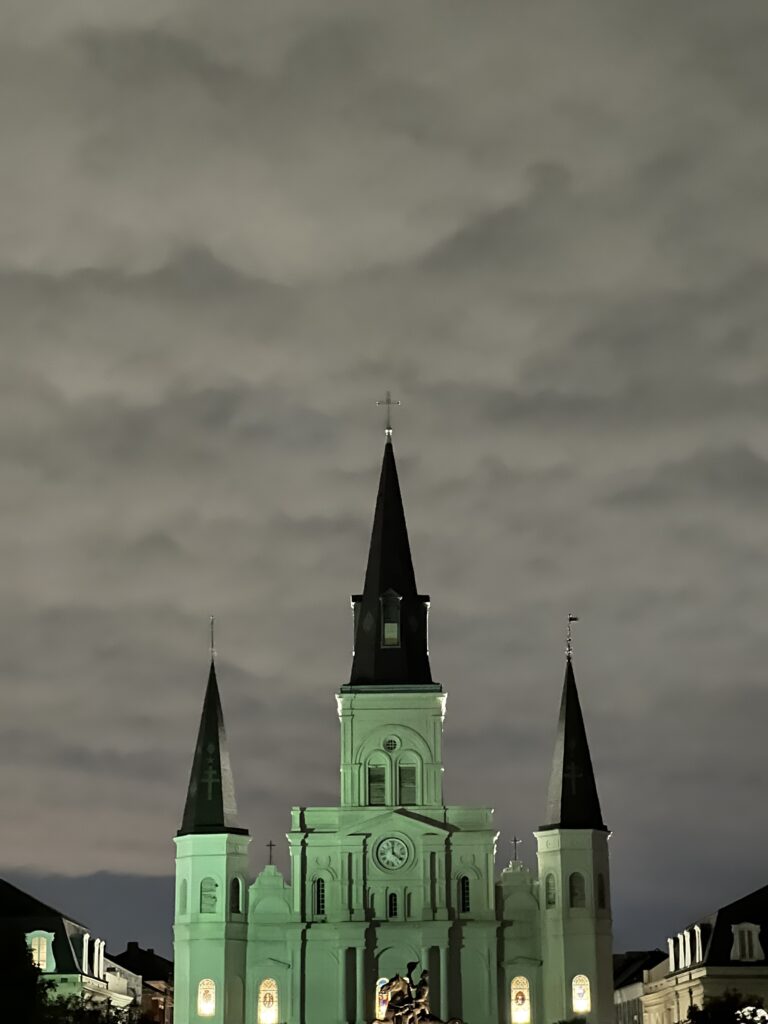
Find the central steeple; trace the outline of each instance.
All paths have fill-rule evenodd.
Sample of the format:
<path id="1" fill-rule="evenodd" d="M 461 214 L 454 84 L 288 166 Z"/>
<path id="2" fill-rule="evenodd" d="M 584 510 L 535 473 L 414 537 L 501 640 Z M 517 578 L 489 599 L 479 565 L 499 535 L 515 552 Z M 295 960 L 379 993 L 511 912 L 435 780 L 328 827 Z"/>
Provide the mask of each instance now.
<path id="1" fill-rule="evenodd" d="M 354 652 L 350 685 L 356 687 L 375 685 L 422 686 L 432 684 L 427 645 L 427 618 L 430 596 L 418 594 L 391 436 L 388 426 L 381 471 L 363 593 L 351 596 L 354 613 Z"/>

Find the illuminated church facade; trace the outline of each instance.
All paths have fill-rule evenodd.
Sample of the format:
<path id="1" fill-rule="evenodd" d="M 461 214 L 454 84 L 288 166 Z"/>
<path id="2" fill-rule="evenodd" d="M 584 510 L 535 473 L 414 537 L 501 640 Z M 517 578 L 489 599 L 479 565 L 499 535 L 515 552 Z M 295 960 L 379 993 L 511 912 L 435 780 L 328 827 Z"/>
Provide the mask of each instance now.
<path id="1" fill-rule="evenodd" d="M 341 734 L 340 797 L 337 807 L 294 807 L 289 834 L 290 880 L 269 864 L 248 884 L 248 831 L 239 825 L 215 667 L 211 665 L 182 824 L 176 838 L 174 1024 L 361 1024 L 384 1016 L 381 982 L 417 962 L 415 976 L 429 970 L 431 1011 L 444 1020 L 457 1017 L 471 1024 L 553 1024 L 579 1015 L 592 1024 L 613 1022 L 612 941 L 607 830 L 603 822 L 570 653 L 567 658 L 545 821 L 536 833 L 538 875 L 516 860 L 498 874 L 495 869 L 496 833 L 491 808 L 446 805 L 442 795 L 442 735 L 446 695 L 431 675 L 427 646 L 428 597 L 417 590 L 390 431 L 387 435 L 363 591 L 353 596 L 354 650 L 350 679 L 335 695 Z"/>

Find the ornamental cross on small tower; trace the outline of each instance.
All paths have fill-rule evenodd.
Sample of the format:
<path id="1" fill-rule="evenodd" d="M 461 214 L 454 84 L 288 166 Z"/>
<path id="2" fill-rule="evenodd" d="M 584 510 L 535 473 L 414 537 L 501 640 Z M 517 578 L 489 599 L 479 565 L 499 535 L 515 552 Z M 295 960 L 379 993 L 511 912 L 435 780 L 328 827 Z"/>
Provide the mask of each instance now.
<path id="1" fill-rule="evenodd" d="M 274 842 L 270 840 L 266 845 L 269 850 L 269 864 L 272 865 L 273 863 L 273 851 L 275 847 Z"/>
<path id="2" fill-rule="evenodd" d="M 510 842 L 514 849 L 514 861 L 516 862 L 518 859 L 517 852 L 517 848 L 522 842 L 522 840 L 518 839 L 516 835 Z"/>
<path id="3" fill-rule="evenodd" d="M 377 400 L 377 406 L 386 406 L 386 421 L 385 432 L 387 437 L 391 438 L 392 434 L 391 417 L 391 408 L 394 406 L 398 406 L 401 404 L 399 400 L 392 400 L 390 391 L 387 390 L 385 399 L 381 400 Z"/>

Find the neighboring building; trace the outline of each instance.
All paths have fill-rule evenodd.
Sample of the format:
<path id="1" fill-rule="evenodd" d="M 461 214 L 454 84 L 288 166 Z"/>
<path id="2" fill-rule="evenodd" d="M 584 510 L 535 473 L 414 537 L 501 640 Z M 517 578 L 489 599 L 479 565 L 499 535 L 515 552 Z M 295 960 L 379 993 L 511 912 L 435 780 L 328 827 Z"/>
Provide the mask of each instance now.
<path id="1" fill-rule="evenodd" d="M 667 958 L 666 954 L 661 949 L 633 951 L 613 955 L 614 979 L 615 1024 L 643 1024 L 642 1008 L 643 982 L 645 973 Z"/>
<path id="2" fill-rule="evenodd" d="M 125 951 L 112 957 L 114 962 L 141 977 L 142 983 L 141 1009 L 143 1014 L 157 1024 L 169 1024 L 172 1020 L 173 996 L 173 962 L 157 954 L 152 948 L 144 949 L 135 941 L 129 941 Z"/>
<path id="3" fill-rule="evenodd" d="M 668 940 L 668 954 L 664 961 L 644 974 L 643 1009 L 643 1024 L 673 1024 L 687 1019 L 689 1005 L 702 1006 L 707 997 L 721 996 L 726 990 L 735 990 L 746 996 L 758 997 L 768 1002 L 768 887 L 765 886 L 695 922 Z"/>
<path id="4" fill-rule="evenodd" d="M 85 926 L 40 901 L 4 880 L 0 879 L 0 926 L 15 929 L 25 934 L 34 962 L 47 979 L 55 983 L 57 995 L 77 995 L 96 1002 L 109 1000 L 115 1008 L 122 1009 L 139 1003 L 141 995 L 141 978 L 105 957 L 105 941 L 92 935 Z"/>
<path id="5" fill-rule="evenodd" d="M 335 694 L 341 729 L 340 804 L 333 807 L 294 807 L 288 838 L 292 870 L 289 882 L 270 864 L 247 886 L 249 833 L 239 825 L 215 667 L 211 665 L 182 824 L 176 839 L 175 1024 L 209 1021 L 217 1024 L 362 1024 L 382 1014 L 381 982 L 415 962 L 430 972 L 432 1010 L 444 1018 L 457 1016 L 472 1024 L 549 1024 L 578 1014 L 593 1024 L 613 1024 L 611 921 L 607 829 L 603 821 L 569 649 L 544 823 L 537 833 L 538 877 L 517 861 L 495 876 L 496 832 L 491 808 L 446 806 L 443 797 L 442 734 L 446 695 L 431 675 L 427 645 L 428 597 L 417 589 L 391 439 L 385 446 L 363 593 L 353 596 L 354 644 L 351 677 Z M 498 709 L 488 707 L 489 725 L 498 719 Z"/>

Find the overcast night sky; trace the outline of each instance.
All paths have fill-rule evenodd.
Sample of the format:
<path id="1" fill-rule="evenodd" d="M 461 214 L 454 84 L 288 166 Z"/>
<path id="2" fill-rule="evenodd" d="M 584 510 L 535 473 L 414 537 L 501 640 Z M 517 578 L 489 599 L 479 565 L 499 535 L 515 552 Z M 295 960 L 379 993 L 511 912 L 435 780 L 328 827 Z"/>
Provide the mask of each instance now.
<path id="1" fill-rule="evenodd" d="M 338 729 L 334 693 L 348 678 L 352 635 L 349 594 L 361 588 L 383 443 L 381 412 L 374 405 L 388 387 L 399 400 L 394 437 L 418 583 L 431 597 L 431 670 L 447 691 L 445 800 L 496 807 L 501 868 L 518 833 L 523 860 L 535 862 L 531 832 L 542 820 L 562 680 L 565 616 L 577 613 L 575 666 L 611 845 L 616 947 L 664 944 L 666 933 L 767 882 L 765 767 L 768 503 L 768 64 L 768 5 L 755 2 L 534 3 L 521 0 L 131 0 L 0 0 L 0 767 L 0 872 L 104 933 L 114 951 L 128 938 L 169 949 L 174 851 L 207 674 L 208 614 L 216 613 L 219 677 L 242 821 L 252 830 L 255 872 L 273 838 L 283 866 L 290 806 L 338 802 Z"/>

